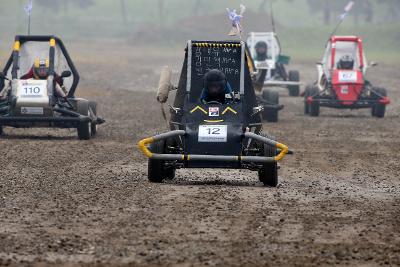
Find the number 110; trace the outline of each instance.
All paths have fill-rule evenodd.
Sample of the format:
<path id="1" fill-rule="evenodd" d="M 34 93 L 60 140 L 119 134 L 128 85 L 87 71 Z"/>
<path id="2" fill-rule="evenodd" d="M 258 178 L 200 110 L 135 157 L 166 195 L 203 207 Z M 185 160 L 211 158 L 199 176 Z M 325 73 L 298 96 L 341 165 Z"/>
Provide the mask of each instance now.
<path id="1" fill-rule="evenodd" d="M 40 92 L 40 88 L 38 87 L 24 87 L 25 93 L 26 94 L 39 94 Z"/>

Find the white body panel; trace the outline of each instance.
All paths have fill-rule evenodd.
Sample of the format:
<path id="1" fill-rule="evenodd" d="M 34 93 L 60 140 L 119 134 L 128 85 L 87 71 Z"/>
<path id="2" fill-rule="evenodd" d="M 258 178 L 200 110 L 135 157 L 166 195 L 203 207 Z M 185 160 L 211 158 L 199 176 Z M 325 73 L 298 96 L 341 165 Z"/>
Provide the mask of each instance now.
<path id="1" fill-rule="evenodd" d="M 49 101 L 48 90 L 48 81 L 44 80 L 38 80 L 31 79 L 27 80 L 17 80 L 13 81 L 13 86 L 15 86 L 12 93 L 16 98 L 16 104 L 13 110 L 13 114 L 19 116 L 33 115 L 36 116 L 48 116 L 52 114 Z"/>
<path id="2" fill-rule="evenodd" d="M 275 33 L 273 32 L 251 32 L 248 37 L 247 42 L 250 52 L 253 57 L 254 62 L 257 69 L 275 69 L 277 60 L 278 60 L 281 50 L 280 46 Z M 255 47 L 258 42 L 265 42 L 268 47 L 268 56 L 267 54 L 268 59 L 264 61 L 257 61 L 255 57 L 256 54 Z"/>

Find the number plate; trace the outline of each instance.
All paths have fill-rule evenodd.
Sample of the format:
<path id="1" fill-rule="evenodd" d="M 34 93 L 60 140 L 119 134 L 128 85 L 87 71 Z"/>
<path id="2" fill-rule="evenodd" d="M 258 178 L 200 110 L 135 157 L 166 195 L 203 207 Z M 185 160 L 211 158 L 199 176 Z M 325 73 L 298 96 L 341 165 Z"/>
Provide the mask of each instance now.
<path id="1" fill-rule="evenodd" d="M 257 61 L 255 62 L 256 68 L 261 69 L 274 69 L 275 67 L 275 62 L 271 60 L 267 60 L 265 61 Z"/>
<path id="2" fill-rule="evenodd" d="M 269 64 L 265 61 L 261 62 L 257 62 L 256 65 L 257 68 L 268 68 L 269 65 L 267 65 Z"/>
<path id="3" fill-rule="evenodd" d="M 339 81 L 342 82 L 357 82 L 357 72 L 353 71 L 340 71 L 339 74 Z"/>
<path id="4" fill-rule="evenodd" d="M 198 142 L 216 142 L 214 143 L 223 142 L 227 142 L 227 125 L 200 125 L 199 128 Z"/>
<path id="5" fill-rule="evenodd" d="M 37 97 L 43 97 L 47 95 L 47 81 L 43 80 L 22 80 L 20 81 L 19 82 L 19 96 L 24 98 Z"/>

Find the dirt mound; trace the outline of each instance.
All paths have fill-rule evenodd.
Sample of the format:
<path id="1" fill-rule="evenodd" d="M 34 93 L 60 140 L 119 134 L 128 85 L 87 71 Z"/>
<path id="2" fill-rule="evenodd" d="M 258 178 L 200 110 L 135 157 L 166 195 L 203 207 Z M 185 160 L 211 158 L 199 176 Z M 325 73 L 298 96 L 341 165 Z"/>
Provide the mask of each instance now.
<path id="1" fill-rule="evenodd" d="M 229 38 L 227 34 L 230 29 L 229 21 L 225 12 L 213 15 L 192 17 L 183 19 L 179 21 L 171 27 L 166 27 L 158 25 L 146 25 L 138 29 L 133 35 L 132 41 L 136 44 L 155 42 L 180 43 L 190 39 L 219 40 Z M 247 11 L 243 21 L 243 26 L 246 34 L 251 31 L 271 31 L 271 20 L 269 15 L 264 13 L 256 13 L 252 11 Z"/>

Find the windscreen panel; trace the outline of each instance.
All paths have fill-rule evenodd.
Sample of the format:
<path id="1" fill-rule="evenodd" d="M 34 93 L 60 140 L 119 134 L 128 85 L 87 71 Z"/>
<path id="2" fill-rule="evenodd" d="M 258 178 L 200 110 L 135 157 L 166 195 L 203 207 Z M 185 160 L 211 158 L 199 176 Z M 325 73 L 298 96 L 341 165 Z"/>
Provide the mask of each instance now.
<path id="1" fill-rule="evenodd" d="M 354 65 L 353 69 L 355 70 L 359 70 L 360 68 L 360 61 L 358 43 L 354 42 L 351 42 L 339 41 L 337 42 L 336 43 L 336 52 L 334 65 L 336 69 L 337 68 L 339 61 L 343 58 L 347 56 L 354 60 Z"/>
<path id="2" fill-rule="evenodd" d="M 267 46 L 267 58 L 270 59 L 277 59 L 281 53 L 279 44 L 276 38 L 273 34 L 265 33 L 250 33 L 250 34 L 247 40 L 247 44 L 250 49 L 250 51 L 254 60 L 258 60 L 256 58 L 256 52 L 255 48 L 258 42 L 259 43 L 265 43 Z"/>
<path id="3" fill-rule="evenodd" d="M 221 71 L 225 74 L 228 81 L 231 86 L 233 91 L 238 93 L 242 91 L 244 78 L 243 73 L 243 57 L 244 55 L 242 43 L 238 42 L 225 43 L 215 42 L 197 42 L 193 41 L 190 45 L 189 55 L 190 57 L 190 66 L 188 69 L 188 77 L 189 81 L 187 91 L 190 91 L 190 98 L 191 102 L 195 102 L 199 100 L 204 84 L 204 75 L 209 71 L 213 69 L 217 69 Z"/>
<path id="4" fill-rule="evenodd" d="M 49 59 L 50 46 L 49 42 L 27 41 L 22 44 L 19 53 L 19 66 L 17 76 L 19 78 L 26 74 L 30 72 L 31 68 L 32 68 L 36 59 Z M 54 70 L 57 75 L 61 75 L 63 71 L 71 71 L 66 58 L 63 53 L 60 47 L 56 43 L 55 52 L 55 59 Z M 64 85 L 67 90 L 70 91 L 74 78 L 72 74 L 69 78 L 64 78 Z M 8 70 L 7 76 L 11 78 L 12 65 Z"/>

